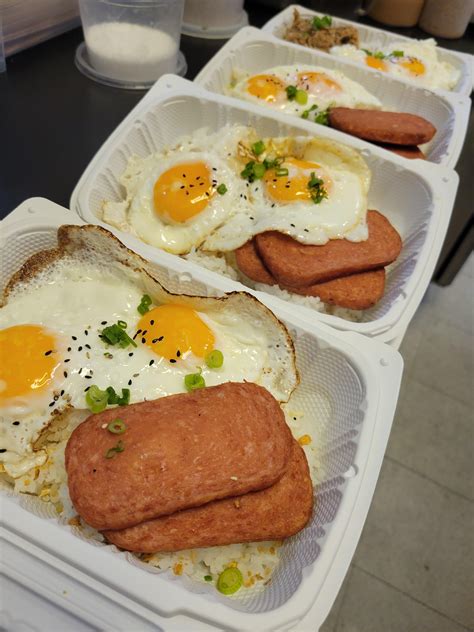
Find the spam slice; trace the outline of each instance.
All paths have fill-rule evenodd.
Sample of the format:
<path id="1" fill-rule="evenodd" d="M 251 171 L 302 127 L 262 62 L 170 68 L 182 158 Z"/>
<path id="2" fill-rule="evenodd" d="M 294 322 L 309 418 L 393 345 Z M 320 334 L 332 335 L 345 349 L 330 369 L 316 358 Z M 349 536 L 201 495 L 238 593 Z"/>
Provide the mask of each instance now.
<path id="1" fill-rule="evenodd" d="M 383 297 L 385 286 L 385 269 L 381 269 L 359 273 L 303 287 L 297 288 L 281 285 L 283 289 L 300 295 L 318 297 L 325 303 L 350 309 L 359 310 L 367 309 L 375 305 Z M 241 271 L 252 280 L 270 285 L 276 285 L 277 281 L 268 271 L 259 255 L 255 245 L 255 240 L 251 240 L 235 252 L 237 265 Z"/>
<path id="2" fill-rule="evenodd" d="M 389 112 L 378 110 L 369 110 L 339 107 L 329 109 L 329 125 L 334 128 L 360 138 L 374 142 L 389 143 L 399 145 L 417 145 L 429 142 L 435 135 L 436 129 L 430 122 L 419 116 L 408 113 Z"/>
<path id="3" fill-rule="evenodd" d="M 380 144 L 380 146 L 392 152 L 409 159 L 419 159 L 426 160 L 425 154 L 416 146 L 395 145 L 385 144 Z"/>
<path id="4" fill-rule="evenodd" d="M 235 257 L 237 265 L 240 271 L 253 281 L 270 285 L 273 285 L 277 283 L 276 279 L 275 279 L 265 266 L 257 250 L 254 239 L 251 239 L 235 251 Z"/>
<path id="5" fill-rule="evenodd" d="M 383 296 L 385 288 L 385 269 L 380 269 L 356 274 L 343 277 L 326 282 L 316 284 L 302 288 L 294 288 L 282 286 L 287 291 L 302 295 L 319 297 L 325 303 L 349 309 L 358 310 L 368 309 L 376 304 Z"/>
<path id="6" fill-rule="evenodd" d="M 66 447 L 65 458 L 70 497 L 77 512 L 90 525 L 101 530 L 126 528 L 156 517 L 230 496 L 236 496 L 265 488 L 275 483 L 284 474 L 291 449 L 292 437 L 279 404 L 267 390 L 253 383 L 229 383 L 115 409 L 110 409 L 92 416 L 74 430 Z M 114 434 L 107 429 L 119 417 L 126 428 L 122 434 Z"/>
<path id="7" fill-rule="evenodd" d="M 291 454 L 286 472 L 276 484 L 264 490 L 247 494 L 240 497 L 211 502 L 204 506 L 182 511 L 137 525 L 128 529 L 103 532 L 108 540 L 119 547 L 131 551 L 149 553 L 164 551 L 168 552 L 199 547 L 216 546 L 253 541 L 281 539 L 293 535 L 305 527 L 311 516 L 313 504 L 313 490 L 306 458 L 303 450 L 294 439 Z"/>
<path id="8" fill-rule="evenodd" d="M 366 241 L 352 242 L 344 239 L 338 240 L 331 240 L 322 246 L 301 244 L 289 236 L 273 231 L 259 234 L 255 237 L 258 252 L 267 268 L 280 284 L 292 287 L 304 287 L 344 276 L 381 268 L 395 261 L 399 255 L 402 247 L 401 239 L 398 233 L 384 216 L 374 209 L 367 212 L 367 220 L 369 237 Z"/>

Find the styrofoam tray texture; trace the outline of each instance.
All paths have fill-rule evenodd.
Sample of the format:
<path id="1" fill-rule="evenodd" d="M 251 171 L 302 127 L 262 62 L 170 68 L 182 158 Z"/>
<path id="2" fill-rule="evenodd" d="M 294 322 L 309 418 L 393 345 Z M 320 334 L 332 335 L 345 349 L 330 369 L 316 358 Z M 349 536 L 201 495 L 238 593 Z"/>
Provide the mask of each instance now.
<path id="1" fill-rule="evenodd" d="M 219 51 L 194 80 L 208 90 L 221 94 L 228 94 L 238 98 L 238 94 L 230 94 L 229 89 L 235 70 L 253 75 L 277 66 L 305 64 L 321 66 L 329 70 L 338 70 L 350 79 L 358 83 L 379 99 L 384 109 L 399 112 L 406 112 L 423 116 L 435 126 L 437 131 L 432 141 L 423 147 L 427 159 L 435 163 L 454 166 L 459 156 L 464 141 L 470 107 L 470 100 L 459 95 L 437 94 L 411 84 L 403 83 L 380 73 L 368 73 L 364 67 L 347 62 L 343 59 L 328 55 L 319 51 L 284 42 L 250 27 L 242 30 Z M 273 110 L 262 105 L 268 113 Z M 316 135 L 319 125 L 314 127 Z"/>
<path id="2" fill-rule="evenodd" d="M 229 123 L 255 126 L 260 136 L 312 135 L 314 126 L 283 115 L 264 115 L 261 107 L 244 104 L 234 100 L 209 93 L 182 80 L 176 81 L 177 85 L 191 86 L 168 96 L 165 91 L 144 106 L 141 112 L 127 122 L 99 154 L 90 172 L 78 186 L 73 196 L 77 212 L 85 221 L 101 224 L 100 211 L 103 200 L 122 200 L 122 189 L 118 180 L 132 154 L 144 157 L 176 142 L 177 138 L 206 126 L 212 133 Z M 441 175 L 438 170 L 434 178 L 426 175 L 426 169 L 436 169 L 434 165 L 413 166 L 412 162 L 389 154 L 385 151 L 322 126 L 318 126 L 318 135 L 344 141 L 348 144 L 361 149 L 372 173 L 372 182 L 369 194 L 369 208 L 376 209 L 385 215 L 399 232 L 403 240 L 402 252 L 396 263 L 388 269 L 385 295 L 375 307 L 364 311 L 360 324 L 329 315 L 317 314 L 318 318 L 338 327 L 362 332 L 369 335 L 385 330 L 399 320 L 412 296 L 433 245 L 441 210 L 436 200 L 431 182 L 438 181 Z M 164 255 L 161 251 L 147 247 L 147 256 L 159 260 Z M 140 251 L 140 241 L 132 246 Z M 301 308 L 308 314 L 309 309 Z"/>
<path id="3" fill-rule="evenodd" d="M 360 433 L 367 420 L 368 399 L 378 399 L 374 376 L 363 373 L 355 357 L 309 332 L 294 326 L 289 321 L 289 327 L 295 342 L 301 381 L 291 399 L 290 407 L 303 412 L 314 421 L 313 439 L 319 447 L 319 483 L 315 488 L 316 511 L 308 527 L 294 537 L 287 540 L 283 547 L 281 563 L 265 591 L 259 594 L 250 594 L 244 599 L 229 600 L 219 595 L 212 588 L 185 581 L 186 588 L 194 592 L 206 592 L 235 609 L 252 613 L 264 612 L 278 607 L 285 603 L 297 589 L 302 580 L 303 568 L 316 562 L 326 544 L 326 539 L 332 523 L 338 519 L 338 511 L 348 483 L 346 475 L 355 463 Z M 56 212 L 56 219 L 30 221 L 14 223 L 4 228 L 4 235 L 9 247 L 1 250 L 2 290 L 6 281 L 24 262 L 28 256 L 40 250 L 56 247 L 56 227 L 62 223 Z M 175 292 L 204 295 L 215 295 L 214 289 L 188 275 L 183 279 L 167 267 L 155 264 L 151 267 L 157 278 L 164 286 Z M 48 519 L 57 517 L 51 507 L 33 497 L 25 495 L 15 497 L 22 507 L 35 514 Z M 119 553 L 130 562 L 152 573 L 157 571 L 128 554 Z M 83 537 L 77 530 L 63 523 L 63 528 L 72 529 L 79 537 Z M 106 545 L 111 554 L 118 554 L 116 548 Z M 91 545 L 106 546 L 91 540 Z"/>
<path id="4" fill-rule="evenodd" d="M 347 20 L 332 16 L 332 26 L 354 26 L 359 32 L 360 45 L 369 49 L 382 48 L 398 41 L 414 41 L 413 38 L 389 32 L 379 28 L 372 27 L 356 22 Z M 467 95 L 471 93 L 473 85 L 472 55 L 437 47 L 439 60 L 450 64 L 460 71 L 460 78 L 453 91 Z M 277 37 L 282 37 L 287 26 L 292 23 L 294 9 L 298 10 L 300 14 L 323 17 L 324 13 L 319 13 L 299 5 L 291 5 L 268 21 L 262 28 L 263 32 L 267 32 Z M 381 74 L 374 70 L 367 68 L 367 72 Z M 425 39 L 431 37 L 427 33 Z"/>

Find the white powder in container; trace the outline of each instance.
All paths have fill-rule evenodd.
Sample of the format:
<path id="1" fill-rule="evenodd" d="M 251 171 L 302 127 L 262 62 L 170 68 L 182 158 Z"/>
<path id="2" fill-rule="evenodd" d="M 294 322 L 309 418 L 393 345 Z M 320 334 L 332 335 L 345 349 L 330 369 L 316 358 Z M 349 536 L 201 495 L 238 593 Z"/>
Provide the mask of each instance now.
<path id="1" fill-rule="evenodd" d="M 146 26 L 124 22 L 104 22 L 93 25 L 86 30 L 85 37 L 91 65 L 100 73 L 110 78 L 126 81 L 144 82 L 153 81 L 163 74 L 176 72 L 178 44 L 170 35 L 163 31 Z"/>

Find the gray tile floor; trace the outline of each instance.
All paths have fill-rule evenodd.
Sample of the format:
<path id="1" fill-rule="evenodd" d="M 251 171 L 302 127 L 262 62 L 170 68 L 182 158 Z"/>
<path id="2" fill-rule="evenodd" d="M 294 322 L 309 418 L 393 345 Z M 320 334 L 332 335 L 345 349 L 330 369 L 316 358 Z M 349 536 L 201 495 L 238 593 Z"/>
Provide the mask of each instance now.
<path id="1" fill-rule="evenodd" d="M 320 632 L 455 632 L 474 629 L 474 403 L 473 392 L 474 256 L 472 254 L 450 287 L 442 288 L 432 284 L 408 330 L 400 350 L 406 364 L 399 402 L 382 470 L 365 527 L 350 569 L 328 618 Z"/>

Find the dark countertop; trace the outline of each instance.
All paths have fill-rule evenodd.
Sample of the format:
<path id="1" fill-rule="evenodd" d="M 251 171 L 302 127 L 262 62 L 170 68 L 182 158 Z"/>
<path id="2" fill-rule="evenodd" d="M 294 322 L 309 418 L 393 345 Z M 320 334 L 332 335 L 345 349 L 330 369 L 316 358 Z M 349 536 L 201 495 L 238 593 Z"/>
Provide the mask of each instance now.
<path id="1" fill-rule="evenodd" d="M 143 91 L 126 91 L 103 86 L 84 77 L 74 66 L 74 51 L 83 38 L 81 28 L 68 33 L 11 56 L 7 61 L 7 73 L 0 75 L 0 135 L 2 150 L 0 177 L 0 219 L 26 198 L 36 196 L 46 197 L 64 206 L 68 206 L 70 195 L 81 174 L 102 143 L 143 96 Z M 451 223 L 438 267 L 438 276 L 445 272 L 444 282 L 450 282 L 454 269 L 448 270 L 452 260 L 463 262 L 462 252 L 470 247 L 465 233 L 473 230 L 470 221 L 473 196 L 474 150 L 474 116 L 471 111 L 471 119 L 464 149 L 457 167 L 461 180 Z M 191 79 L 226 41 L 198 39 L 182 36 L 181 47 L 188 64 L 187 78 Z M 316 10 L 378 26 L 367 18 L 357 18 L 353 10 L 358 3 L 347 0 L 315 0 L 300 3 Z M 247 1 L 246 7 L 251 25 L 260 27 L 280 9 L 269 6 L 271 0 Z M 437 40 L 441 46 L 474 53 L 474 25 L 470 24 L 465 36 L 458 40 Z M 415 37 L 427 37 L 426 33 L 416 28 L 389 30 Z M 284 2 L 272 2 L 276 5 L 284 6 Z"/>

